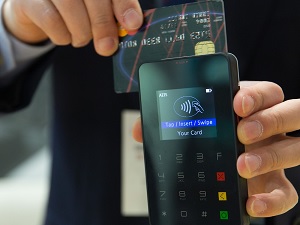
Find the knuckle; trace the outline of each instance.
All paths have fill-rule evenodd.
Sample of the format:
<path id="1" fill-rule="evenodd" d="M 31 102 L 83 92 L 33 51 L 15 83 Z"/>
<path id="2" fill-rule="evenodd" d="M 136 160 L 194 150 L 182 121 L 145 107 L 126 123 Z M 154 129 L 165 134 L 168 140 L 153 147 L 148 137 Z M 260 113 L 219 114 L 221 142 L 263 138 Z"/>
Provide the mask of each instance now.
<path id="1" fill-rule="evenodd" d="M 109 15 L 102 15 L 100 14 L 92 18 L 91 23 L 93 27 L 103 27 L 107 26 L 107 27 L 113 22 Z"/>
<path id="2" fill-rule="evenodd" d="M 42 14 L 41 27 L 43 27 L 43 29 L 47 34 L 53 43 L 57 45 L 67 45 L 71 43 L 72 41 L 71 36 L 69 32 L 66 27 L 66 26 L 59 13 L 56 8 L 48 8 L 44 10 Z"/>
<path id="3" fill-rule="evenodd" d="M 271 120 L 273 121 L 271 121 L 273 125 L 275 130 L 274 131 L 276 134 L 279 131 L 281 131 L 283 127 L 285 122 L 284 118 L 281 113 L 277 110 L 274 110 L 271 114 Z"/>
<path id="4" fill-rule="evenodd" d="M 270 168 L 271 170 L 275 170 L 282 167 L 283 161 L 281 157 L 279 155 L 275 149 L 273 149 L 269 152 L 270 162 Z"/>
<path id="5" fill-rule="evenodd" d="M 265 102 L 264 94 L 258 90 L 256 94 L 257 94 L 256 98 L 256 102 L 257 106 L 255 107 L 262 108 L 260 107 L 264 106 Z"/>
<path id="6" fill-rule="evenodd" d="M 57 26 L 62 23 L 62 20 L 60 15 L 56 9 L 52 8 L 48 8 L 44 10 L 42 14 L 42 18 L 41 22 L 43 26 L 44 27 L 48 27 L 46 28 L 52 29 L 56 27 Z"/>

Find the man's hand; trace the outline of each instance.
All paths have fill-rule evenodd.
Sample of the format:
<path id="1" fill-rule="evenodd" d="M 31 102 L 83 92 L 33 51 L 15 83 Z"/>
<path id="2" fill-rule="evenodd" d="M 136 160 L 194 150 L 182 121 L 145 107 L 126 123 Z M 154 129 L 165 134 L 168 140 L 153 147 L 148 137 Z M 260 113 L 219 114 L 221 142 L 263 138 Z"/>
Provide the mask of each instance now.
<path id="1" fill-rule="evenodd" d="M 246 152 L 240 156 L 237 162 L 237 168 L 241 176 L 248 179 L 249 198 L 247 202 L 247 210 L 250 215 L 256 217 L 267 217 L 281 214 L 292 208 L 298 202 L 298 195 L 291 183 L 287 179 L 284 173 L 284 169 L 296 166 L 300 164 L 300 138 L 294 138 L 286 136 L 285 133 L 300 129 L 300 120 L 299 116 L 300 110 L 300 99 L 296 99 L 283 102 L 284 95 L 280 87 L 274 83 L 266 82 L 260 82 L 256 83 L 250 82 L 241 82 L 241 89 L 234 98 L 234 108 L 236 113 L 243 118 L 239 123 L 237 128 L 239 140 L 246 145 Z"/>
<path id="2" fill-rule="evenodd" d="M 37 43 L 49 38 L 55 45 L 66 45 L 71 44 L 75 47 L 83 47 L 93 39 L 95 48 L 98 54 L 105 56 L 110 56 L 118 49 L 118 33 L 117 20 L 123 28 L 130 32 L 134 32 L 142 25 L 143 19 L 142 11 L 139 4 L 138 0 L 59 0 L 6 0 L 3 7 L 3 20 L 9 32 L 21 41 L 29 43 Z"/>
<path id="3" fill-rule="evenodd" d="M 283 102 L 284 96 L 281 88 L 276 84 L 269 82 L 241 82 L 241 89 L 236 95 L 234 99 L 234 111 L 242 118 L 237 127 L 238 138 L 246 146 L 246 152 L 239 157 L 237 163 L 237 168 L 240 175 L 248 180 L 248 191 L 249 197 L 247 201 L 246 207 L 249 214 L 254 217 L 268 217 L 278 215 L 283 213 L 294 207 L 298 200 L 298 196 L 296 191 L 293 186 L 285 176 L 284 169 L 296 166 L 300 164 L 300 138 L 294 138 L 286 136 L 285 133 L 300 129 L 300 99 L 296 99 Z M 142 142 L 141 122 L 139 118 L 134 125 L 133 130 L 133 136 L 137 141 Z"/>

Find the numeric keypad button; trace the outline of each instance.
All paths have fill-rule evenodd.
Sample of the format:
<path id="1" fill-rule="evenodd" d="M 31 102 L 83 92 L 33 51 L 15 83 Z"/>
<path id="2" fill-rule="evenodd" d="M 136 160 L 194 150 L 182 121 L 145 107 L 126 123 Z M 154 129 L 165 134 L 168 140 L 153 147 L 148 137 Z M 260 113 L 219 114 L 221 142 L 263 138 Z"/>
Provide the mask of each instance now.
<path id="1" fill-rule="evenodd" d="M 167 199 L 166 193 L 168 193 L 164 190 L 160 190 L 162 191 L 159 191 L 160 199 L 162 201 L 166 201 Z"/>
<path id="2" fill-rule="evenodd" d="M 179 153 L 175 155 L 175 159 L 177 164 L 182 164 L 183 162 L 183 154 L 180 153 L 179 155 Z"/>
<path id="3" fill-rule="evenodd" d="M 202 201 L 206 201 L 207 199 L 207 194 L 206 190 L 200 190 L 199 193 L 199 200 Z"/>
<path id="4" fill-rule="evenodd" d="M 186 200 L 186 191 L 182 190 L 178 192 L 179 201 L 180 200 Z"/>
<path id="5" fill-rule="evenodd" d="M 159 183 L 162 183 L 166 181 L 166 177 L 165 172 L 158 172 L 157 175 Z"/>
<path id="6" fill-rule="evenodd" d="M 206 180 L 205 172 L 203 171 L 199 171 L 197 174 L 198 181 L 201 182 L 205 182 Z"/>
<path id="7" fill-rule="evenodd" d="M 183 183 L 185 180 L 185 176 L 184 172 L 177 172 L 177 181 L 181 183 Z"/>
<path id="8" fill-rule="evenodd" d="M 188 212 L 186 211 L 180 211 L 180 214 L 181 218 L 185 218 L 188 217 Z"/>
<path id="9" fill-rule="evenodd" d="M 202 153 L 196 153 L 196 163 L 199 163 L 197 164 L 202 163 L 204 162 L 204 154 Z"/>

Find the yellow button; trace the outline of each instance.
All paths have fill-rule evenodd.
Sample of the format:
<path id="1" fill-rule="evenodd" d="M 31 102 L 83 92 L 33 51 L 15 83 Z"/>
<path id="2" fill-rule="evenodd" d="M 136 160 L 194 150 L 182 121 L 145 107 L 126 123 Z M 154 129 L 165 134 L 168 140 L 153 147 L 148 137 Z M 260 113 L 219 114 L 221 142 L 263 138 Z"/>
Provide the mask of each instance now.
<path id="1" fill-rule="evenodd" d="M 218 192 L 218 195 L 219 201 L 227 201 L 227 196 L 226 192 Z"/>

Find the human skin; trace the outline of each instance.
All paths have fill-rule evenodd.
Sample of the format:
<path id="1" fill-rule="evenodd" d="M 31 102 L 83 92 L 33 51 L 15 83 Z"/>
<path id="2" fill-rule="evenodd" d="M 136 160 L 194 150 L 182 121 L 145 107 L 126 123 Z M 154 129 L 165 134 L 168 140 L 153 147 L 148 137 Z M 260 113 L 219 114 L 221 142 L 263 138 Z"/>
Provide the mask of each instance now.
<path id="1" fill-rule="evenodd" d="M 99 55 L 108 56 L 112 55 L 118 49 L 118 26 L 115 20 L 125 29 L 129 32 L 134 32 L 142 25 L 143 19 L 143 15 L 138 0 L 48 0 L 5 0 L 3 7 L 3 21 L 8 31 L 18 39 L 26 43 L 35 44 L 50 39 L 56 45 L 67 45 L 71 44 L 75 47 L 81 47 L 86 45 L 93 39 L 95 50 Z"/>
<path id="2" fill-rule="evenodd" d="M 300 121 L 299 117 L 300 107 L 300 99 L 295 99 L 287 101 L 283 101 L 284 97 L 282 90 L 277 84 L 270 82 L 240 82 L 241 88 L 236 95 L 234 99 L 234 109 L 237 115 L 242 118 L 239 123 L 237 129 L 238 138 L 245 146 L 245 153 L 241 154 L 237 161 L 237 169 L 240 175 L 248 180 L 248 199 L 246 204 L 246 208 L 249 215 L 255 217 L 268 217 L 282 214 L 293 208 L 298 201 L 298 195 L 294 187 L 286 177 L 284 173 L 284 169 L 296 166 L 300 164 L 300 138 L 294 137 L 288 137 L 285 133 L 300 129 Z M 133 136 L 136 141 L 142 142 L 142 134 L 141 121 L 139 117 L 133 127 Z"/>
<path id="3" fill-rule="evenodd" d="M 285 133 L 300 129 L 300 121 L 299 117 L 300 107 L 300 99 L 295 99 L 283 102 L 284 94 L 279 86 L 271 82 L 241 82 L 241 88 L 234 98 L 234 111 L 242 118 L 238 125 L 237 130 L 239 140 L 245 144 L 246 152 L 237 159 L 237 168 L 240 175 L 248 180 L 248 188 L 249 196 L 246 207 L 249 214 L 255 217 L 267 217 L 281 214 L 292 208 L 298 201 L 297 191 L 284 175 L 284 169 L 300 165 L 300 138 L 288 137 Z M 129 32 L 135 32 L 142 24 L 143 18 L 141 9 L 137 0 L 101 0 L 101 4 L 96 0 L 6 0 L 3 6 L 3 21 L 8 31 L 18 39 L 28 44 L 36 44 L 49 39 L 56 45 L 72 45 L 76 47 L 83 47 L 93 39 L 95 50 L 99 55 L 108 56 L 112 55 L 118 48 L 118 28 L 116 20 Z M 134 125 L 133 135 L 136 140 L 142 142 L 142 136 L 140 118 Z"/>

